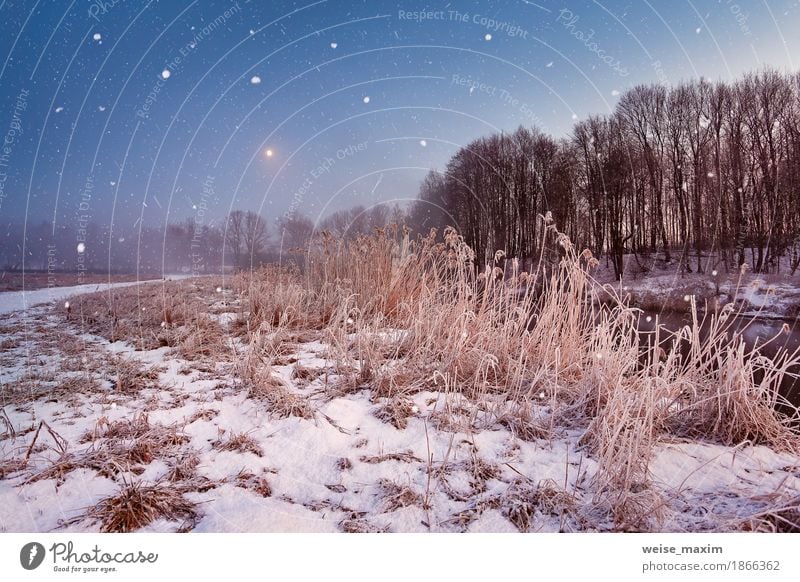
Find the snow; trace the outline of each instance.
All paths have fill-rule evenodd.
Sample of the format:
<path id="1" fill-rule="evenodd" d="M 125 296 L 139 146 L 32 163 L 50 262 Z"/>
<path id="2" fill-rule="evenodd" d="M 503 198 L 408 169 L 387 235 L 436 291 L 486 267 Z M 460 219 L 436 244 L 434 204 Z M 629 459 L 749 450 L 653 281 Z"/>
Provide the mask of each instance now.
<path id="1" fill-rule="evenodd" d="M 51 287 L 27 291 L 14 291 L 0 292 L 0 314 L 6 314 L 27 309 L 38 304 L 60 302 L 68 297 L 75 295 L 100 291 L 106 291 L 111 288 L 119 288 L 148 283 L 162 281 L 158 280 L 145 280 L 141 281 L 95 284 L 88 284 L 65 287 Z M 176 276 L 175 278 L 181 278 L 181 276 Z"/>
<path id="2" fill-rule="evenodd" d="M 335 532 L 344 530 L 410 532 L 519 532 L 509 516 L 509 492 L 516 482 L 533 489 L 546 482 L 590 507 L 594 493 L 589 485 L 599 466 L 580 443 L 582 430 L 565 430 L 548 440 L 522 441 L 484 412 L 476 415 L 476 430 L 448 429 L 438 421 L 448 411 L 470 403 L 456 395 L 427 390 L 410 396 L 413 409 L 404 428 L 397 428 L 377 414 L 386 402 L 365 390 L 342 393 L 329 389 L 337 379 L 325 338 L 299 343 L 274 370 L 291 392 L 305 399 L 314 411 L 313 418 L 276 417 L 265 402 L 252 398 L 233 373 L 234 362 L 218 363 L 214 372 L 201 371 L 167 347 L 146 351 L 66 328 L 50 306 L 26 307 L 108 287 L 91 285 L 26 293 L 23 297 L 0 296 L 7 332 L 0 326 L 0 338 L 27 339 L 14 354 L 37 350 L 37 338 L 12 330 L 40 327 L 69 331 L 90 344 L 86 351 L 93 356 L 109 354 L 160 368 L 158 386 L 133 394 L 117 394 L 110 389 L 113 370 L 100 368 L 97 373 L 107 386 L 99 391 L 72 395 L 66 402 L 43 398 L 28 404 L 5 405 L 2 410 L 15 428 L 16 437 L 0 439 L 0 462 L 20 458 L 32 443 L 34 427 L 43 420 L 68 443 L 68 452 L 81 454 L 98 445 L 84 438 L 104 425 L 146 413 L 150 427 L 174 427 L 183 440 L 133 471 L 131 466 L 114 478 L 84 467 L 68 471 L 62 479 L 28 480 L 60 457 L 49 435 L 41 434 L 27 467 L 0 479 L 0 532 L 98 531 L 100 525 L 82 518 L 87 508 L 119 491 L 121 480 L 164 483 L 177 460 L 188 454 L 197 454 L 196 479 L 185 483 L 184 498 L 197 505 L 198 517 L 191 527 L 194 532 Z M 758 446 L 726 447 L 709 443 L 667 442 L 657 445 L 650 466 L 654 489 L 676 504 L 710 505 L 722 516 L 744 516 L 759 511 L 758 496 L 775 492 L 800 493 L 799 458 Z M 557 533 L 568 518 L 535 510 L 531 530 Z M 207 303 L 226 327 L 240 308 L 235 298 L 226 304 L 212 291 Z M 703 527 L 703 519 L 676 511 L 663 526 L 670 531 Z M 218 445 L 239 434 L 248 436 L 257 450 L 224 450 Z M 292 375 L 297 366 L 326 371 L 306 385 L 296 383 Z M 383 329 L 372 332 L 384 343 L 402 342 L 407 333 L 400 329 Z M 159 519 L 139 531 L 174 532 L 184 524 Z M 0 381 L 4 385 L 27 369 L 22 356 L 19 365 L 4 369 Z M 492 471 L 477 485 L 468 466 L 479 461 Z M 58 370 L 59 355 L 45 355 L 40 370 Z M 595 525 L 606 530 L 612 524 L 600 521 Z M 533 414 L 544 413 L 545 407 L 534 407 Z"/>

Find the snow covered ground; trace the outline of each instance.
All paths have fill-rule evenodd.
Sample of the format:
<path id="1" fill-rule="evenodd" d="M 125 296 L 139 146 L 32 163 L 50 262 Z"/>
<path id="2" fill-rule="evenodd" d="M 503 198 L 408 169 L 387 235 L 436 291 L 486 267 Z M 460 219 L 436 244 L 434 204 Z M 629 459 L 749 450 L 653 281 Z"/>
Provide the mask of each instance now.
<path id="1" fill-rule="evenodd" d="M 254 532 L 445 532 L 588 531 L 614 529 L 592 482 L 598 465 L 580 442 L 581 432 L 562 431 L 547 439 L 523 440 L 474 404 L 452 394 L 425 391 L 414 396 L 405 428 L 387 421 L 384 401 L 372 398 L 369 390 L 339 391 L 330 346 L 320 339 L 296 343 L 274 368 L 274 376 L 313 411 L 308 418 L 276 415 L 269 405 L 246 391 L 235 373 L 245 347 L 230 337 L 231 357 L 217 362 L 185 360 L 171 347 L 140 351 L 125 342 L 110 342 L 67 323 L 55 305 L 21 308 L 2 301 L 5 316 L 0 317 L 0 397 L 0 531 L 9 532 L 98 531 L 106 524 L 101 507 L 133 484 L 176 495 L 190 507 L 148 522 L 137 531 Z M 660 528 L 667 531 L 736 530 L 744 520 L 773 506 L 775 497 L 800 496 L 800 457 L 744 444 L 737 449 L 692 441 L 659 444 L 650 467 L 655 489 L 669 507 Z M 223 299 L 208 297 L 209 309 L 227 330 L 241 307 L 233 294 L 225 291 Z M 56 296 L 27 294 L 26 305 L 48 301 Z M 403 333 L 390 330 L 382 334 L 383 341 L 399 341 Z M 135 378 L 136 389 L 125 388 L 124 378 Z M 60 298 L 80 289 L 60 290 Z"/>
<path id="2" fill-rule="evenodd" d="M 36 305 L 47 303 L 60 302 L 71 296 L 86 293 L 90 293 L 98 291 L 105 291 L 111 288 L 119 288 L 161 281 L 161 279 L 129 282 L 91 284 L 63 287 L 50 287 L 26 291 L 16 291 L 0 292 L 0 314 L 6 314 L 24 310 Z M 174 275 L 167 279 L 179 279 L 188 277 L 181 275 Z"/>

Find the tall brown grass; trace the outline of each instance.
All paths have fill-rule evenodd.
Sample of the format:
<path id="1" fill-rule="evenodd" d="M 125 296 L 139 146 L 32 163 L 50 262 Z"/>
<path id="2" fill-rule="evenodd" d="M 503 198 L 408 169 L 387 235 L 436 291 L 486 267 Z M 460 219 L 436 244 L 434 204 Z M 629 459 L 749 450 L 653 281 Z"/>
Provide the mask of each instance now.
<path id="1" fill-rule="evenodd" d="M 276 352 L 275 338 L 284 330 L 318 329 L 325 334 L 349 389 L 370 388 L 373 400 L 383 400 L 382 412 L 400 429 L 413 409 L 402 405 L 410 394 L 425 389 L 444 390 L 476 404 L 469 423 L 503 423 L 524 439 L 550 438 L 567 429 L 583 429 L 582 443 L 599 462 L 595 485 L 597 509 L 606 511 L 620 529 L 649 529 L 666 517 L 664 500 L 653 490 L 648 465 L 654 446 L 666 438 L 704 439 L 729 446 L 748 442 L 796 452 L 800 441 L 790 425 L 794 419 L 776 410 L 781 382 L 800 362 L 798 352 L 765 357 L 760 346 L 749 348 L 731 328 L 731 311 L 715 314 L 706 333 L 695 308 L 693 323 L 675 332 L 659 326 L 650 336 L 638 332 L 639 311 L 599 286 L 590 273 L 596 261 L 587 250 L 578 254 L 567 237 L 545 222 L 544 249 L 535 272 L 521 272 L 518 263 L 498 253 L 492 263 L 478 270 L 473 252 L 453 229 L 446 229 L 441 240 L 435 231 L 413 240 L 407 230 L 390 227 L 347 241 L 323 235 L 308 248 L 303 270 L 288 271 L 272 268 L 245 274 L 243 317 L 257 353 Z M 264 373 L 251 355 L 246 372 L 252 380 Z"/>

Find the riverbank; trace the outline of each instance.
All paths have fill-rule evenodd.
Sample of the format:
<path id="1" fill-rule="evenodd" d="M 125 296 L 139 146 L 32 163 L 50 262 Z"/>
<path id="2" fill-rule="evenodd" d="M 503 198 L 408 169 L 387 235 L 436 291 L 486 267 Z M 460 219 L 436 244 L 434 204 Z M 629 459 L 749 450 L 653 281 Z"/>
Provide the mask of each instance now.
<path id="1" fill-rule="evenodd" d="M 528 274 L 507 285 L 464 268 L 470 250 L 450 231 L 442 242 L 396 244 L 395 233 L 380 233 L 358 244 L 337 240 L 315 254 L 305 275 L 275 268 L 240 274 L 228 281 L 188 280 L 74 297 L 69 312 L 60 305 L 42 306 L 0 317 L 4 349 L 0 492 L 7 531 L 342 531 L 346 532 L 663 531 L 800 531 L 800 441 L 788 415 L 777 410 L 780 383 L 790 362 L 749 349 L 738 337 L 680 331 L 674 340 L 690 342 L 689 351 L 663 351 L 639 339 L 636 311 L 624 305 L 598 307 L 587 299 L 597 289 L 576 258 L 564 263 L 538 296 L 516 297 Z"/>
<path id="2" fill-rule="evenodd" d="M 723 273 L 712 269 L 706 273 L 679 273 L 667 270 L 653 272 L 616 281 L 604 269 L 592 274 L 604 285 L 608 286 L 615 298 L 619 297 L 650 315 L 669 313 L 690 313 L 693 304 L 701 312 L 719 312 L 726 304 L 732 304 L 734 312 L 743 317 L 771 319 L 793 322 L 800 316 L 800 274 L 793 276 L 786 274 L 754 274 L 745 269 L 740 272 Z M 608 299 L 609 295 L 600 293 L 600 299 Z"/>
<path id="3" fill-rule="evenodd" d="M 1 271 L 0 276 L 0 292 L 17 291 L 30 291 L 47 288 L 55 288 L 70 287 L 78 285 L 107 284 L 126 282 L 133 282 L 137 280 L 149 280 L 161 278 L 160 274 L 150 273 L 128 274 L 90 273 L 83 274 L 62 272 L 51 273 L 36 271 L 23 273 L 19 271 Z"/>

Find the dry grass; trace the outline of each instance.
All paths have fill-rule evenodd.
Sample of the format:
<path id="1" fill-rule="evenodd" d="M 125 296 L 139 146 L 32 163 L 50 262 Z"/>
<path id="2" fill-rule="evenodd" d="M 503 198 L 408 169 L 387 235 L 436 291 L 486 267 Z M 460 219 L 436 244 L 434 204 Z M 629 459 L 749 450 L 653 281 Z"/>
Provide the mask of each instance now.
<path id="1" fill-rule="evenodd" d="M 395 395 L 390 398 L 376 411 L 375 416 L 380 419 L 390 423 L 397 429 L 405 429 L 408 423 L 408 419 L 415 415 L 415 406 L 411 400 L 400 395 Z"/>
<path id="2" fill-rule="evenodd" d="M 192 481 L 197 475 L 196 470 L 199 465 L 200 461 L 199 457 L 196 452 L 193 451 L 183 454 L 174 461 L 166 477 L 168 481 L 173 482 Z"/>
<path id="3" fill-rule="evenodd" d="M 116 375 L 114 388 L 116 392 L 128 395 L 139 395 L 144 389 L 154 389 L 159 388 L 159 374 L 164 368 L 157 366 L 146 366 L 135 360 L 125 358 L 121 356 L 111 356 L 109 359 L 109 365 Z"/>
<path id="4" fill-rule="evenodd" d="M 249 435 L 245 433 L 231 433 L 226 438 L 217 440 L 212 443 L 213 448 L 220 451 L 230 451 L 244 453 L 251 453 L 259 457 L 263 456 L 263 451 L 256 441 Z"/>
<path id="5" fill-rule="evenodd" d="M 793 498 L 779 503 L 774 507 L 748 520 L 747 524 L 749 528 L 758 531 L 764 531 L 772 533 L 800 533 L 800 495 Z"/>
<path id="6" fill-rule="evenodd" d="M 522 532 L 528 532 L 534 529 L 536 517 L 540 519 L 558 517 L 561 521 L 561 531 L 564 531 L 564 522 L 566 518 L 573 519 L 577 516 L 578 503 L 574 496 L 562 489 L 553 480 L 544 480 L 535 485 L 528 480 L 519 478 L 511 483 L 500 501 L 502 513 Z"/>
<path id="7" fill-rule="evenodd" d="M 378 481 L 379 495 L 382 501 L 382 510 L 385 512 L 391 512 L 409 506 L 415 505 L 421 507 L 423 506 L 423 497 L 409 486 L 400 484 L 386 479 L 382 479 Z"/>
<path id="8" fill-rule="evenodd" d="M 272 487 L 266 477 L 256 475 L 247 471 L 243 470 L 236 476 L 235 481 L 237 486 L 254 492 L 255 493 L 264 498 L 271 497 L 273 493 Z"/>
<path id="9" fill-rule="evenodd" d="M 243 314 L 253 350 L 261 359 L 250 360 L 246 379 L 260 379 L 261 391 L 280 404 L 290 390 L 272 377 L 269 368 L 278 354 L 285 353 L 286 333 L 303 327 L 324 328 L 338 377 L 335 394 L 367 389 L 379 407 L 376 415 L 402 431 L 413 412 L 410 395 L 426 389 L 444 393 L 448 401 L 464 398 L 463 406 L 435 412 L 432 419 L 440 429 L 471 432 L 479 426 L 504 425 L 520 440 L 551 440 L 565 430 L 583 430 L 582 442 L 600 466 L 593 481 L 594 510 L 622 531 L 659 529 L 668 515 L 668 503 L 652 487 L 648 468 L 654 446 L 668 438 L 702 439 L 730 446 L 746 442 L 797 452 L 800 442 L 791 425 L 799 416 L 778 411 L 780 384 L 800 362 L 800 352 L 765 357 L 762 345 L 748 349 L 740 334 L 731 333 L 732 305 L 703 320 L 691 301 L 692 323 L 674 333 L 660 326 L 649 336 L 638 331 L 638 311 L 592 278 L 591 269 L 597 262 L 588 251 L 577 253 L 568 239 L 545 220 L 542 242 L 543 253 L 534 272 L 520 272 L 517 262 L 497 255 L 495 264 L 477 272 L 473 253 L 453 229 L 412 240 L 407 231 L 390 228 L 353 240 L 337 240 L 325 235 L 308 249 L 303 273 L 271 270 L 249 273 L 248 285 L 241 287 L 251 315 Z M 524 495 L 506 510 L 520 529 L 530 529 L 533 507 Z"/>
<path id="10" fill-rule="evenodd" d="M 188 443 L 189 438 L 174 426 L 150 425 L 146 414 L 139 414 L 130 419 L 126 419 L 110 422 L 104 417 L 98 420 L 94 429 L 83 435 L 81 442 L 92 442 L 91 446 L 81 451 L 69 451 L 64 443 L 59 448 L 59 457 L 45 468 L 31 474 L 25 482 L 30 483 L 42 480 L 53 479 L 58 483 L 63 483 L 69 473 L 77 469 L 89 469 L 95 471 L 102 476 L 112 478 L 120 474 L 129 473 L 140 474 L 146 465 L 159 458 L 166 459 L 174 457 L 182 446 Z"/>
<path id="11" fill-rule="evenodd" d="M 209 298 L 214 298 L 218 282 L 214 278 L 203 278 L 138 285 L 78 296 L 70 299 L 68 308 L 63 309 L 64 317 L 82 331 L 101 336 L 112 342 L 127 341 L 142 351 L 167 346 L 175 347 L 181 357 L 191 360 L 212 358 L 218 361 L 229 359 L 231 350 L 225 342 L 222 327 L 209 315 L 210 307 Z"/>
<path id="12" fill-rule="evenodd" d="M 106 498 L 87 510 L 86 514 L 81 518 L 100 523 L 101 533 L 132 532 L 144 527 L 159 519 L 185 522 L 194 522 L 198 516 L 195 506 L 184 498 L 182 490 L 172 485 L 162 484 L 148 484 L 141 482 L 125 483 L 116 495 Z"/>
<path id="13" fill-rule="evenodd" d="M 251 346 L 245 357 L 239 364 L 236 371 L 248 389 L 250 397 L 267 403 L 271 412 L 280 418 L 295 416 L 309 419 L 313 417 L 313 411 L 305 399 L 294 393 L 290 389 L 272 370 L 274 341 L 276 333 L 268 331 L 267 326 L 262 326 L 252 334 Z"/>

